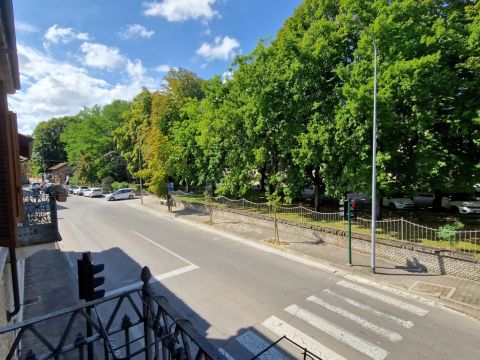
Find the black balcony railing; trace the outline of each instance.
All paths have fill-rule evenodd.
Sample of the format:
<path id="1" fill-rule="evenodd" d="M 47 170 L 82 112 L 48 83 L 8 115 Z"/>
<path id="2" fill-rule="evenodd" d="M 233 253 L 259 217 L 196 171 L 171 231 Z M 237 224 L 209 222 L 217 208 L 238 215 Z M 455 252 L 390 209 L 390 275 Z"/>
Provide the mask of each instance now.
<path id="1" fill-rule="evenodd" d="M 151 276 L 148 267 L 144 267 L 142 274 L 143 285 L 97 300 L 71 307 L 0 329 L 0 337 L 11 335 L 14 339 L 6 360 L 17 358 L 30 360 L 43 359 L 133 359 L 164 360 L 168 359 L 195 360 L 223 359 L 222 355 L 203 337 L 198 334 L 189 321 L 181 318 L 164 297 L 156 295 L 153 291 L 149 282 Z M 42 328 L 63 323 L 63 327 L 54 339 L 48 339 L 42 333 Z M 34 344 L 30 348 L 27 344 Z"/>

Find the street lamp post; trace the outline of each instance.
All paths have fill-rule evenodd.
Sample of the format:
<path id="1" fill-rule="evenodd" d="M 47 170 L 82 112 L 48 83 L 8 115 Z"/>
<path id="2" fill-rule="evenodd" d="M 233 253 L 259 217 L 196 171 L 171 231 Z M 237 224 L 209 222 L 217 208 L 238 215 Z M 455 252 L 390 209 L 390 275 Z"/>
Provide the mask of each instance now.
<path id="1" fill-rule="evenodd" d="M 376 117 L 377 99 L 377 49 L 375 40 L 372 36 L 372 41 L 374 49 L 374 90 L 373 125 L 373 141 L 372 152 L 373 150 L 372 159 L 372 211 L 371 218 L 372 216 L 371 239 L 371 269 L 372 273 L 375 273 L 375 267 L 376 234 L 376 209 L 377 205 L 376 196 L 376 157 L 377 135 L 377 121 Z"/>
<path id="2" fill-rule="evenodd" d="M 377 211 L 376 166 L 377 129 L 377 116 L 376 112 L 377 108 L 377 48 L 374 35 L 369 30 L 364 27 L 362 22 L 354 16 L 353 21 L 359 24 L 360 27 L 371 37 L 374 51 L 374 85 L 373 122 L 372 167 L 372 198 L 371 217 L 372 221 L 371 232 L 371 269 L 372 273 L 375 273 L 376 263 L 376 258 L 375 254 L 376 250 L 376 219 Z"/>
<path id="3" fill-rule="evenodd" d="M 141 204 L 143 204 L 143 188 L 142 179 L 141 175 L 139 175 L 140 185 L 140 190 Z M 141 143 L 140 141 L 140 146 L 138 150 L 139 164 L 139 171 L 141 171 Z"/>

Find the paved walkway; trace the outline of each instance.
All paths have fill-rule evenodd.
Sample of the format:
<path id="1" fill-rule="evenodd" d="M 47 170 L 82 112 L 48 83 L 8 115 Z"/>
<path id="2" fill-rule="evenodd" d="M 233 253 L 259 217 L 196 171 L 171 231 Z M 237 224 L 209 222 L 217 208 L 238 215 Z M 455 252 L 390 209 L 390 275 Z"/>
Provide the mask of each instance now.
<path id="1" fill-rule="evenodd" d="M 280 234 L 282 245 L 278 245 L 284 250 L 325 262 L 346 272 L 356 274 L 392 286 L 408 290 L 425 297 L 436 301 L 448 307 L 480 319 L 480 282 L 450 276 L 416 272 L 403 264 L 394 264 L 378 259 L 376 263 L 376 274 L 371 274 L 370 256 L 353 252 L 352 259 L 353 266 L 348 264 L 348 254 L 347 249 L 296 238 L 292 235 Z M 247 239 L 264 243 L 273 237 L 273 230 L 240 222 L 214 215 L 213 224 L 207 224 L 210 217 L 193 211 L 177 208 L 173 208 L 172 216 L 201 224 L 222 231 L 237 235 Z M 165 203 L 154 196 L 145 196 L 143 206 L 157 212 L 168 213 Z M 139 198 L 130 203 L 135 206 L 141 206 Z"/>

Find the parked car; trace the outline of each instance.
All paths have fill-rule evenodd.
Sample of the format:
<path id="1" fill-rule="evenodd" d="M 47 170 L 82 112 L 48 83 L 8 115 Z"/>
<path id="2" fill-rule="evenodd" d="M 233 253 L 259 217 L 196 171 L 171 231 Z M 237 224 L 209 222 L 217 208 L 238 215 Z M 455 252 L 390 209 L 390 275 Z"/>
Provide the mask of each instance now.
<path id="1" fill-rule="evenodd" d="M 462 214 L 480 213 L 480 200 L 477 200 L 474 194 L 466 193 L 457 193 L 448 195 L 442 197 L 441 202 L 441 206 L 446 209 Z"/>
<path id="2" fill-rule="evenodd" d="M 34 183 L 31 183 L 29 189 L 32 191 L 37 191 L 41 190 L 41 186 L 40 183 L 36 182 L 32 182 Z"/>
<path id="3" fill-rule="evenodd" d="M 90 189 L 86 186 L 79 186 L 75 189 L 74 190 L 73 194 L 76 195 L 83 196 L 85 190 Z"/>
<path id="4" fill-rule="evenodd" d="M 68 191 L 69 194 L 73 194 L 75 189 L 78 188 L 76 187 L 78 186 L 70 185 L 67 187 Z"/>
<path id="5" fill-rule="evenodd" d="M 84 197 L 99 197 L 103 196 L 103 192 L 102 189 L 98 188 L 90 188 L 86 190 L 85 190 L 83 194 Z"/>
<path id="6" fill-rule="evenodd" d="M 412 209 L 416 206 L 415 205 L 414 201 L 410 198 L 402 194 L 398 194 L 398 195 L 391 197 L 384 197 L 382 203 L 383 206 L 387 207 L 391 210 L 402 209 Z"/>
<path id="7" fill-rule="evenodd" d="M 124 199 L 133 199 L 134 197 L 134 193 L 133 189 L 129 188 L 124 188 L 116 191 L 107 195 L 106 198 L 107 201 L 112 201 Z"/>
<path id="8" fill-rule="evenodd" d="M 422 192 L 422 193 L 419 192 L 414 195 L 413 199 L 415 206 L 421 208 L 425 208 L 432 207 L 435 196 L 431 193 Z"/>

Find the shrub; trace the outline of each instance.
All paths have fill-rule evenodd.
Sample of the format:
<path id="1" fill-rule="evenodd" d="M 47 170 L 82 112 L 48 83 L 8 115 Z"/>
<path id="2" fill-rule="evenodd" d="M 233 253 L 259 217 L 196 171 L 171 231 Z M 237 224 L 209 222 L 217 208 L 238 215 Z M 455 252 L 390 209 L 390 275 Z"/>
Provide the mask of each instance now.
<path id="1" fill-rule="evenodd" d="M 113 182 L 111 185 L 112 189 L 115 191 L 122 188 L 126 188 L 130 185 L 128 183 L 124 182 Z"/>
<path id="2" fill-rule="evenodd" d="M 439 228 L 437 232 L 437 239 L 442 240 L 453 241 L 455 237 L 456 232 L 459 231 L 464 228 L 464 224 L 458 221 L 452 222 L 454 223 L 444 225 Z"/>
<path id="3" fill-rule="evenodd" d="M 101 184 L 102 189 L 110 191 L 112 189 L 112 185 L 115 181 L 112 177 L 108 176 L 108 177 L 103 178 Z"/>

